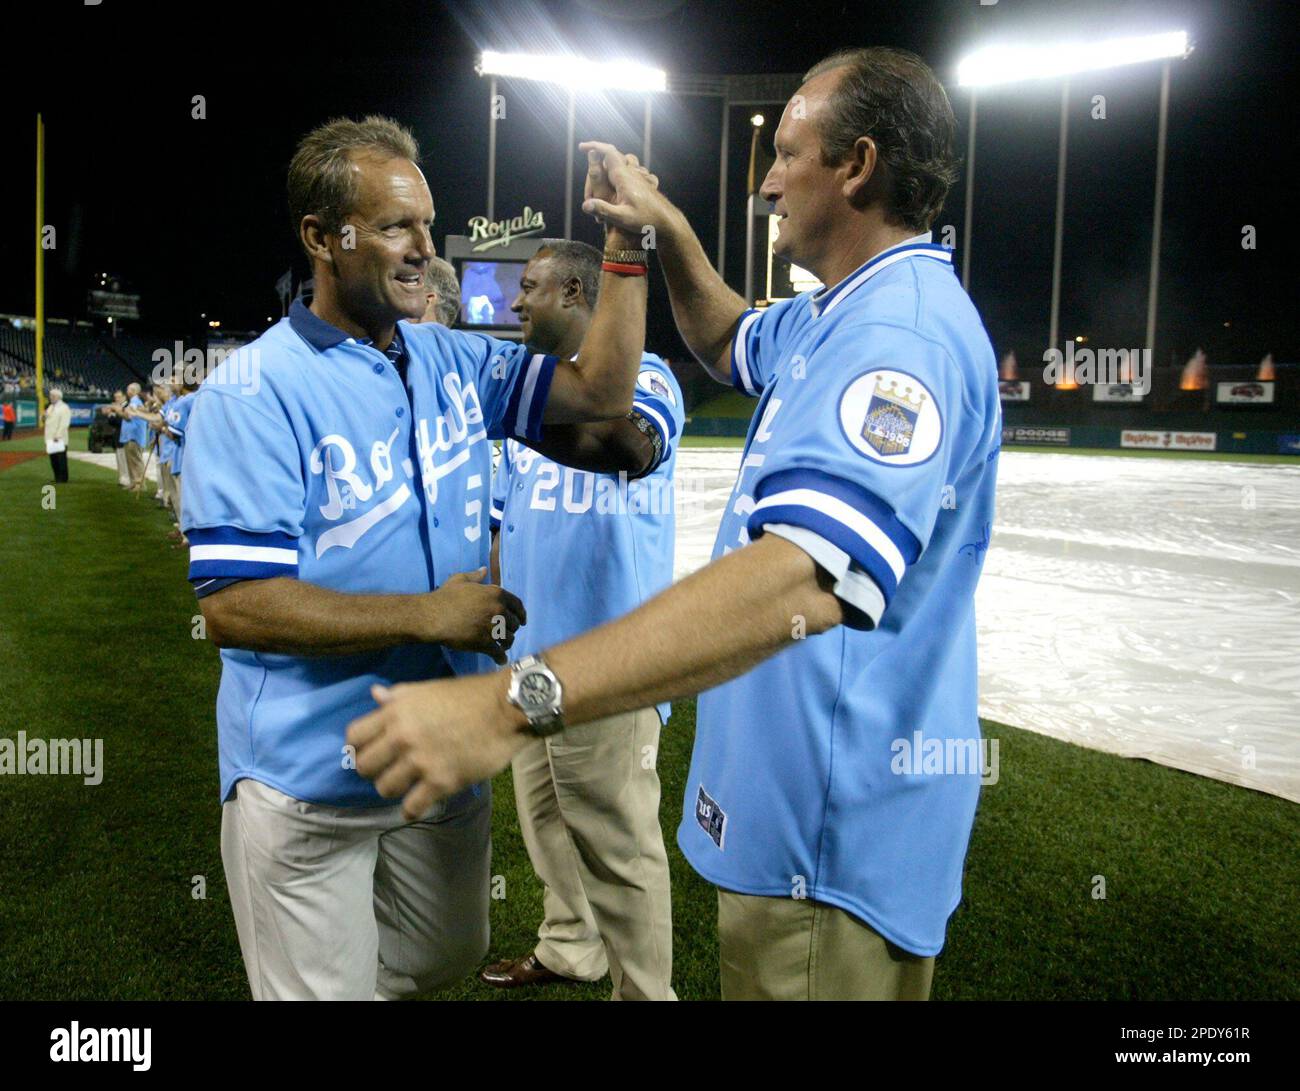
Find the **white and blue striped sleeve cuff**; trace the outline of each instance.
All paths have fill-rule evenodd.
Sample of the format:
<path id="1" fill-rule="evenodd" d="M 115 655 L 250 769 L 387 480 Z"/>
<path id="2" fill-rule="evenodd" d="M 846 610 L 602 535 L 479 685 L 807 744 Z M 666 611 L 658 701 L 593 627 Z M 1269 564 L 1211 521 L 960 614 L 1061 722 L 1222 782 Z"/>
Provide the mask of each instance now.
<path id="1" fill-rule="evenodd" d="M 558 361 L 558 357 L 539 354 L 532 354 L 520 369 L 507 403 L 503 426 L 505 434 L 529 442 L 537 443 L 542 437 L 542 418 Z"/>
<path id="2" fill-rule="evenodd" d="M 921 555 L 922 544 L 898 518 L 890 504 L 862 486 L 818 470 L 789 469 L 770 474 L 757 482 L 754 507 L 749 517 L 747 528 L 751 539 L 759 536 L 768 525 L 783 524 L 806 528 L 840 549 L 876 583 L 887 607 L 907 569 Z"/>
<path id="3" fill-rule="evenodd" d="M 750 333 L 763 312 L 751 309 L 742 316 L 731 344 L 731 366 L 732 384 L 740 392 L 750 397 L 760 397 L 762 390 L 753 373 L 753 355 L 757 340 L 751 339 Z"/>
<path id="4" fill-rule="evenodd" d="M 651 472 L 670 456 L 678 431 L 671 408 L 659 397 L 645 394 L 638 389 L 634 396 L 632 411 L 648 423 L 659 436 L 659 455 L 654 464 L 647 469 L 645 473 Z"/>
<path id="5" fill-rule="evenodd" d="M 850 615 L 846 622 L 852 628 L 871 629 L 878 624 L 886 605 L 884 597 L 875 581 L 864 571 L 855 564 L 846 552 L 818 534 L 803 527 L 777 523 L 765 525 L 765 532 L 777 535 L 800 547 L 835 580 L 831 590 L 842 602 L 856 610 L 869 624 L 865 624 L 857 617 Z"/>
<path id="6" fill-rule="evenodd" d="M 298 578 L 298 558 L 297 539 L 284 532 L 255 533 L 232 527 L 189 528 L 186 532 L 190 542 L 189 580 L 194 583 L 214 579 L 247 579 L 283 577 Z"/>

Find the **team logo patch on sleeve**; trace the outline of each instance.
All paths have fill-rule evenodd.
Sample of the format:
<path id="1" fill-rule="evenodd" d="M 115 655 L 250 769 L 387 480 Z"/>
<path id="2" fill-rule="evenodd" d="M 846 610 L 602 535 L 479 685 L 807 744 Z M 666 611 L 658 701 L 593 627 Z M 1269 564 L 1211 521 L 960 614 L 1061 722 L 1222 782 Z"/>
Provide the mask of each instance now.
<path id="1" fill-rule="evenodd" d="M 937 401 L 931 391 L 918 379 L 906 373 L 889 369 L 878 369 L 864 374 L 852 381 L 842 394 L 839 407 L 840 424 L 845 437 L 858 452 L 875 461 L 890 465 L 916 465 L 929 459 L 937 449 L 942 437 L 942 421 Z"/>
<path id="2" fill-rule="evenodd" d="M 660 373 L 648 369 L 641 371 L 638 375 L 636 382 L 637 387 L 649 393 L 662 398 L 672 405 L 676 406 L 676 399 L 670 386 Z"/>
<path id="3" fill-rule="evenodd" d="M 724 849 L 725 835 L 726 815 L 718 805 L 705 791 L 701 785 L 698 790 L 696 809 L 696 820 L 704 831 L 720 849 Z"/>

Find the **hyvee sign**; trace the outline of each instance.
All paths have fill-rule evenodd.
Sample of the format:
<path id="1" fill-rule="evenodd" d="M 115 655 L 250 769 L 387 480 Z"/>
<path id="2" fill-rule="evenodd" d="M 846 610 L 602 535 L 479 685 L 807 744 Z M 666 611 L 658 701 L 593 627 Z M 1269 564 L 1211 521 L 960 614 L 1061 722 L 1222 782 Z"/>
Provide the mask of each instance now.
<path id="1" fill-rule="evenodd" d="M 1126 430 L 1121 433 L 1121 446 L 1127 448 L 1152 449 L 1215 450 L 1217 442 L 1217 433 L 1153 431 Z"/>
<path id="2" fill-rule="evenodd" d="M 498 246 L 507 245 L 515 239 L 534 235 L 546 229 L 543 213 L 525 206 L 520 215 L 507 219 L 491 221 L 485 216 L 472 217 L 468 223 L 473 251 L 479 252 Z"/>

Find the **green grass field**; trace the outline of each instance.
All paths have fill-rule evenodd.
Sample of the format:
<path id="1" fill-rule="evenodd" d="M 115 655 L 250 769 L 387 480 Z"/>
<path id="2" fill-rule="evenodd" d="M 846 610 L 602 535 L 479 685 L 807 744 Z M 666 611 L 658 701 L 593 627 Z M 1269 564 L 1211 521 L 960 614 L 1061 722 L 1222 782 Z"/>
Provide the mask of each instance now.
<path id="1" fill-rule="evenodd" d="M 31 735 L 104 739 L 103 784 L 87 787 L 76 777 L 0 776 L 0 914 L 6 934 L 0 949 L 0 998 L 246 998 L 247 991 L 221 868 L 213 703 L 220 670 L 216 650 L 191 635 L 197 606 L 185 580 L 186 556 L 165 542 L 166 519 L 151 501 L 119 491 L 112 472 L 75 462 L 52 510 L 42 505 L 49 463 L 42 457 L 0 471 L 0 693 L 0 737 Z M 965 901 L 953 919 L 934 985 L 935 998 L 1300 999 L 1295 951 L 1300 869 L 1296 851 L 1300 809 L 1283 800 L 1151 764 L 1121 759 L 994 723 L 985 732 L 1000 742 L 1000 780 L 984 789 L 968 859 Z M 677 991 L 684 999 L 718 996 L 714 890 L 690 872 L 673 841 L 693 731 L 693 703 L 682 703 L 665 731 L 660 754 L 664 827 L 673 869 Z M 493 873 L 504 876 L 506 898 L 492 903 L 492 957 L 529 951 L 542 909 L 519 833 L 508 774 L 497 782 Z M 607 995 L 607 984 L 532 992 L 536 998 L 593 999 Z M 503 995 L 469 980 L 441 996 L 496 1000 Z M 39 440 L 25 440 L 0 448 L 40 450 Z M 1097 875 L 1105 876 L 1106 899 L 1092 897 Z M 193 898 L 197 876 L 206 881 L 206 899 Z"/>

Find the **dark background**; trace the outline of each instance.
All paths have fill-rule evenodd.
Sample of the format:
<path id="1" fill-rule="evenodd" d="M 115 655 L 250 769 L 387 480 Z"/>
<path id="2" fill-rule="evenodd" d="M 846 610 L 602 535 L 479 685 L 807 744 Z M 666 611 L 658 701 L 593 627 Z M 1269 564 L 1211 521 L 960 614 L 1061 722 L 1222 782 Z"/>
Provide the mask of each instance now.
<path id="1" fill-rule="evenodd" d="M 33 314 L 34 116 L 41 110 L 47 126 L 47 220 L 58 230 L 58 247 L 47 256 L 47 315 L 82 316 L 91 272 L 119 274 L 144 296 L 138 329 L 167 338 L 206 332 L 200 313 L 220 319 L 224 329 L 260 329 L 280 310 L 273 283 L 288 266 L 307 274 L 287 222 L 283 174 L 298 136 L 331 115 L 389 114 L 414 129 L 437 208 L 436 242 L 486 209 L 488 83 L 472 67 L 481 48 L 573 51 L 654 63 L 675 74 L 798 72 L 843 45 L 886 44 L 912 49 L 926 58 L 949 89 L 964 145 L 969 93 L 956 87 L 956 62 L 971 48 L 997 38 L 1085 37 L 1186 28 L 1196 44 L 1190 59 L 1174 62 L 1156 362 L 1168 363 L 1204 346 L 1212 363 L 1253 363 L 1270 350 L 1281 361 L 1298 359 L 1295 262 L 1288 248 L 1284 172 L 1295 130 L 1294 4 L 1188 0 L 1050 0 L 740 3 L 723 0 L 525 0 L 497 3 L 103 3 L 33 7 L 28 24 L 8 8 L 0 122 L 11 136 L 0 191 L 5 260 L 0 265 L 0 311 Z M 1159 64 L 1151 63 L 1074 79 L 1060 337 L 1086 332 L 1094 346 L 1143 344 L 1154 180 Z M 980 101 L 971 288 L 999 354 L 1015 348 L 1023 365 L 1040 357 L 1048 333 L 1060 85 L 1046 82 L 984 92 Z M 549 235 L 563 232 L 565 92 L 542 84 L 502 81 L 508 111 L 499 128 L 496 216 L 515 215 L 525 203 L 545 211 Z M 719 111 L 717 99 L 660 97 L 655 105 L 653 163 L 665 190 L 685 209 L 712 255 L 716 235 Z M 617 95 L 579 102 L 577 136 L 609 139 L 640 153 L 641 98 Z M 743 204 L 751 108 L 736 107 L 731 118 L 728 280 L 743 288 Z M 681 357 L 662 285 L 654 284 L 649 348 Z M 952 223 L 961 239 L 965 181 L 954 189 L 935 228 Z M 574 236 L 596 241 L 596 227 L 577 211 Z M 1106 95 L 1107 120 L 1089 117 L 1092 95 Z M 190 118 L 195 94 L 206 95 L 206 120 Z M 1242 249 L 1242 227 L 1257 228 L 1257 250 Z M 769 141 L 779 109 L 767 109 Z"/>

